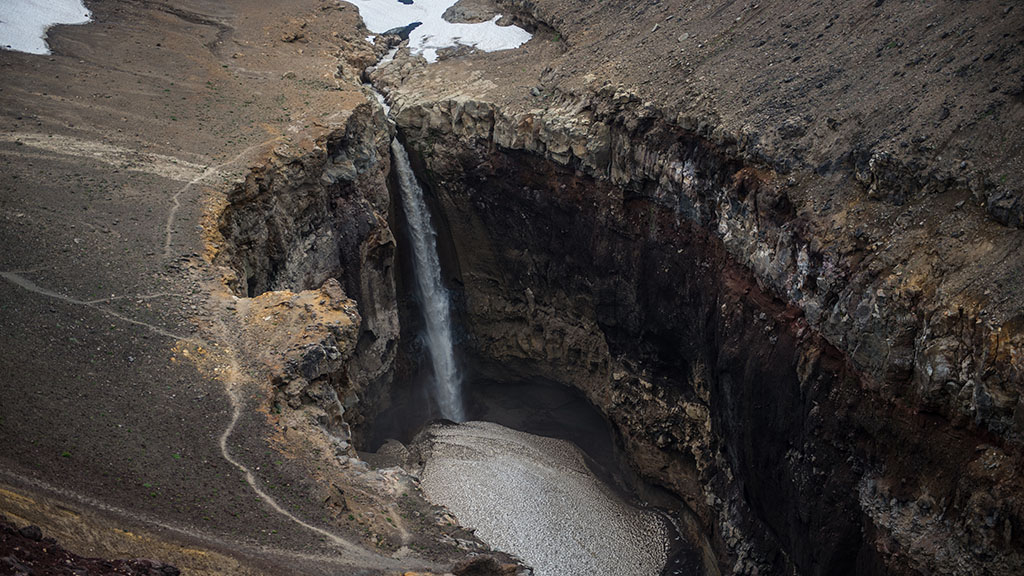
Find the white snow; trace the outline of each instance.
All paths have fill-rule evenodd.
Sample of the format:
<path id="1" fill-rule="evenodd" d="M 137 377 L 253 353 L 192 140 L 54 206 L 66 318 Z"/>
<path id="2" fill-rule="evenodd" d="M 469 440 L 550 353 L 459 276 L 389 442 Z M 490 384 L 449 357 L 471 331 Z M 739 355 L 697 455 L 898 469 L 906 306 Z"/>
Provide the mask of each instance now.
<path id="1" fill-rule="evenodd" d="M 54 24 L 82 24 L 91 21 L 91 13 L 85 7 L 82 0 L 0 0 L 0 48 L 36 54 L 51 54 L 45 39 L 47 29 Z"/>
<path id="2" fill-rule="evenodd" d="M 472 46 L 483 51 L 493 51 L 515 48 L 529 40 L 533 36 L 518 26 L 497 26 L 500 15 L 494 17 L 491 21 L 480 23 L 450 23 L 441 18 L 444 11 L 458 0 L 414 0 L 410 6 L 395 0 L 347 0 L 356 6 L 368 29 L 379 34 L 391 29 L 404 27 L 414 22 L 423 22 L 409 34 L 409 50 L 415 54 L 421 54 L 430 62 L 436 61 L 437 49 L 459 45 Z"/>
<path id="3" fill-rule="evenodd" d="M 622 500 L 587 467 L 582 451 L 569 442 L 516 431 L 490 422 L 471 422 L 452 426 L 436 425 L 428 428 L 430 450 L 421 476 L 423 493 L 431 502 L 447 507 L 465 527 L 474 528 L 478 536 L 494 548 L 517 555 L 534 568 L 536 576 L 658 576 L 667 561 L 667 527 L 653 511 L 636 507 Z"/>

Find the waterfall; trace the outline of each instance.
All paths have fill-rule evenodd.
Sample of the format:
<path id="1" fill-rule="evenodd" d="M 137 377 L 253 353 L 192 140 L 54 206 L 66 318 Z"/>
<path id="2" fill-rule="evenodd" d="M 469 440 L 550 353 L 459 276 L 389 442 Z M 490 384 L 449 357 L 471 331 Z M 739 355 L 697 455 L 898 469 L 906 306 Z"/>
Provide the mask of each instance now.
<path id="1" fill-rule="evenodd" d="M 442 283 L 440 266 L 436 245 L 436 233 L 432 225 L 422 190 L 413 173 L 407 152 L 396 137 L 391 144 L 396 172 L 398 176 L 402 201 L 409 225 L 413 248 L 413 263 L 416 288 L 421 303 L 426 329 L 426 345 L 432 362 L 434 374 L 434 396 L 439 406 L 442 417 L 458 422 L 465 420 L 461 394 L 461 383 L 455 361 L 452 338 L 449 295 Z"/>

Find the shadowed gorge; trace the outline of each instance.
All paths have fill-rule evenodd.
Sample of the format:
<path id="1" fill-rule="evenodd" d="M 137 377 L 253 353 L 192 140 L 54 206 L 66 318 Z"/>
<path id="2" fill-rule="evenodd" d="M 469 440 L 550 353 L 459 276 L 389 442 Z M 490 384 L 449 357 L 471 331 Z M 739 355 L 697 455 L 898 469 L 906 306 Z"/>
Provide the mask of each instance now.
<path id="1" fill-rule="evenodd" d="M 140 574 L 527 576 L 582 575 L 1012 576 L 1024 572 L 1024 98 L 1024 9 L 1006 0 L 927 4 L 904 2 L 586 2 L 582 0 L 461 0 L 410 23 L 422 0 L 284 0 L 276 3 L 85 1 L 91 22 L 45 31 L 49 55 L 0 50 L 0 372 L 0 572 L 45 573 L 58 564 L 89 570 L 104 563 Z"/>

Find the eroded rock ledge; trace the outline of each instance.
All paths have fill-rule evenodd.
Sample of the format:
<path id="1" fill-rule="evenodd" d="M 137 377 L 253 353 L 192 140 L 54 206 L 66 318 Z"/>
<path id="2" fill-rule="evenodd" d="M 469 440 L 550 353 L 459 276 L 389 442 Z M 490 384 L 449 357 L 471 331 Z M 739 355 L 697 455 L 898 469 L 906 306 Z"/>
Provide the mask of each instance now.
<path id="1" fill-rule="evenodd" d="M 236 346 L 247 351 L 246 365 L 233 368 L 251 370 L 261 391 L 247 409 L 264 414 L 273 432 L 268 441 L 279 455 L 303 468 L 319 513 L 332 524 L 395 567 L 443 569 L 459 574 L 517 574 L 523 567 L 508 563 L 508 555 L 493 553 L 444 510 L 425 501 L 415 477 L 394 466 L 378 470 L 361 460 L 353 444 L 360 430 L 386 403 L 395 373 L 396 351 L 400 330 L 395 279 L 395 241 L 388 223 L 390 207 L 387 185 L 391 131 L 370 92 L 352 111 L 334 115 L 329 123 L 288 139 L 236 184 L 208 214 L 207 256 L 220 273 L 221 289 L 214 289 L 214 297 L 224 303 Z M 271 465 L 265 474 L 272 490 L 276 475 Z"/>
<path id="2" fill-rule="evenodd" d="M 389 165 L 388 146 L 390 135 L 380 110 L 366 101 L 320 137 L 304 144 L 278 147 L 268 162 L 253 171 L 227 195 L 224 207 L 217 212 L 216 222 L 219 238 L 214 241 L 211 260 L 225 271 L 225 283 L 238 297 L 255 298 L 252 304 L 266 308 L 264 292 L 286 290 L 274 301 L 295 297 L 318 300 L 304 291 L 320 289 L 331 302 L 351 298 L 353 330 L 342 335 L 331 327 L 338 323 L 313 321 L 305 329 L 295 320 L 293 340 L 306 329 L 310 336 L 331 341 L 309 343 L 304 349 L 277 345 L 289 359 L 269 361 L 273 378 L 284 393 L 281 403 L 299 404 L 316 398 L 302 392 L 317 379 L 331 379 L 328 403 L 333 405 L 336 387 L 350 406 L 358 397 L 366 400 L 365 412 L 372 414 L 376 403 L 389 387 L 399 330 L 397 301 L 392 270 L 395 246 L 387 220 L 389 199 L 385 181 Z M 358 425 L 362 420 L 360 409 L 345 421 L 337 420 L 333 426 Z M 286 308 L 303 307 L 314 317 L 319 316 L 311 306 L 293 302 Z"/>
<path id="3" fill-rule="evenodd" d="M 708 528 L 722 570 L 740 573 L 1015 573 L 1022 564 L 1021 451 L 1024 324 L 1018 287 L 1020 232 L 989 221 L 983 211 L 963 203 L 967 191 L 903 198 L 901 207 L 869 198 L 886 194 L 886 178 L 874 178 L 879 193 L 868 195 L 853 175 L 822 177 L 798 170 L 780 176 L 772 159 L 748 155 L 744 137 L 707 117 L 672 115 L 627 88 L 594 83 L 583 91 L 500 86 L 485 71 L 450 63 L 425 69 L 402 61 L 373 73 L 374 82 L 387 90 L 400 131 L 419 155 L 450 231 L 464 292 L 465 320 L 478 354 L 524 372 L 567 381 L 585 391 L 622 431 L 640 470 L 683 496 Z"/>

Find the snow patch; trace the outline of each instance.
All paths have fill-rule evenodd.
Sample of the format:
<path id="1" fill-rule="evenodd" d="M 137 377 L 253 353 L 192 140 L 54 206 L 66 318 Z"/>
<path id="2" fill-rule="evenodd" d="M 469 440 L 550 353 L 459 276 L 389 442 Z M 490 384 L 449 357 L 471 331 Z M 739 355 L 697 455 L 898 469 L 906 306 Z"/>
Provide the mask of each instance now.
<path id="1" fill-rule="evenodd" d="M 35 54 L 51 54 L 45 39 L 47 29 L 56 24 L 83 24 L 91 21 L 91 12 L 85 8 L 82 0 L 0 0 L 0 48 Z"/>
<path id="2" fill-rule="evenodd" d="M 589 469 L 581 450 L 567 441 L 533 435 L 488 422 L 471 422 L 457 425 L 434 425 L 428 428 L 428 456 L 421 477 L 421 487 L 426 498 L 449 509 L 463 526 L 476 529 L 476 535 L 494 548 L 515 554 L 535 569 L 535 576 L 658 576 L 667 561 L 667 532 L 665 524 L 652 510 L 638 508 L 624 501 Z"/>
<path id="3" fill-rule="evenodd" d="M 518 26 L 497 26 L 500 15 L 487 22 L 477 23 L 450 23 L 441 18 L 446 9 L 455 4 L 457 0 L 413 0 L 412 4 L 404 4 L 396 0 L 346 0 L 356 6 L 365 24 L 370 31 L 379 34 L 392 29 L 404 27 L 414 22 L 422 22 L 409 34 L 409 48 L 412 53 L 422 55 L 430 62 L 436 62 L 438 49 L 459 45 L 470 46 L 483 51 L 493 51 L 516 48 L 529 40 L 533 36 Z"/>

